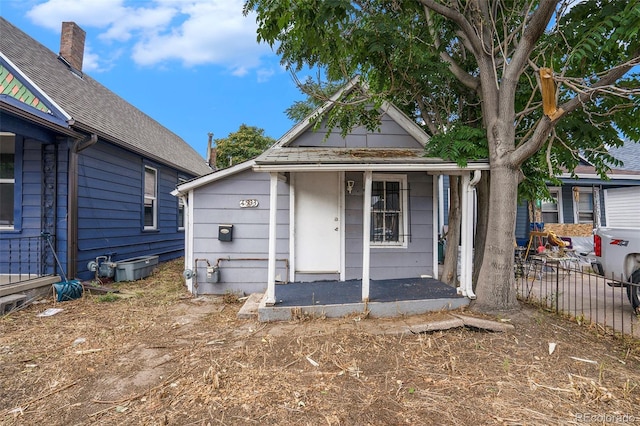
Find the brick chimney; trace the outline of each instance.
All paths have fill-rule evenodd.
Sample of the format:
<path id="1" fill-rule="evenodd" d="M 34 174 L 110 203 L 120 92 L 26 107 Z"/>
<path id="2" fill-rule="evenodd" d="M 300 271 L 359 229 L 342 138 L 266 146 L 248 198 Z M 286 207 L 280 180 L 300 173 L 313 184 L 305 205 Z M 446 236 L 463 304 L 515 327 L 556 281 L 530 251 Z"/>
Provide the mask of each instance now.
<path id="1" fill-rule="evenodd" d="M 86 33 L 75 22 L 63 22 L 62 26 L 60 48 L 60 55 L 71 67 L 77 71 L 82 71 L 83 60 L 85 39 Z"/>

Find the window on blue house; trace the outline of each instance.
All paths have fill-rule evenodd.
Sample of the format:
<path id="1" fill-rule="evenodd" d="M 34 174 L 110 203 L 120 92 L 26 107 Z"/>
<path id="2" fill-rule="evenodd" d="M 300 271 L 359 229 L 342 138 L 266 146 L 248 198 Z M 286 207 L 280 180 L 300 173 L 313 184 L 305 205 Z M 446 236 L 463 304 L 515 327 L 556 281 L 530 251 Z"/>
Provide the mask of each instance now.
<path id="1" fill-rule="evenodd" d="M 370 241 L 375 245 L 381 245 L 402 246 L 406 244 L 405 237 L 407 234 L 407 202 L 405 194 L 407 185 L 406 176 L 402 175 L 387 175 L 382 174 L 373 176 L 371 198 L 371 228 Z"/>
<path id="2" fill-rule="evenodd" d="M 151 167 L 145 166 L 144 181 L 144 230 L 150 230 L 157 229 L 157 170 Z"/>
<path id="3" fill-rule="evenodd" d="M 15 173 L 15 135 L 8 133 L 0 133 L 0 229 L 13 229 L 15 221 L 14 214 Z"/>
<path id="4" fill-rule="evenodd" d="M 562 204 L 561 192 L 560 188 L 549 188 L 549 192 L 551 196 L 551 200 L 542 200 L 541 202 L 542 222 L 547 223 L 563 223 Z"/>
<path id="5" fill-rule="evenodd" d="M 574 199 L 574 207 L 575 223 L 594 223 L 594 208 L 593 189 L 588 187 L 573 187 Z"/>
<path id="6" fill-rule="evenodd" d="M 180 230 L 184 230 L 185 228 L 185 205 L 182 197 L 180 195 L 178 198 L 178 229 Z M 182 184 L 182 183 L 186 182 L 186 179 L 180 178 L 178 178 L 178 185 Z"/>

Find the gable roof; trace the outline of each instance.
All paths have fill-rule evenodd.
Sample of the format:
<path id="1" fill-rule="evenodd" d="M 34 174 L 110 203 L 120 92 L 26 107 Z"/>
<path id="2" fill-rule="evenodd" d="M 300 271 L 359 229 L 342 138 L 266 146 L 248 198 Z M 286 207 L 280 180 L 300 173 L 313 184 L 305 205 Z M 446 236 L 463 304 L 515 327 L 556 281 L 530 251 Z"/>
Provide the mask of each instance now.
<path id="1" fill-rule="evenodd" d="M 291 144 L 295 139 L 315 125 L 315 117 L 323 115 L 335 106 L 337 102 L 342 96 L 355 90 L 356 88 L 365 86 L 360 81 L 359 76 L 356 76 L 346 84 L 339 90 L 326 102 L 293 127 L 275 143 L 272 149 L 285 147 Z M 391 103 L 384 101 L 380 107 L 380 111 L 387 114 L 421 145 L 425 147 L 430 138 L 417 124 Z"/>
<path id="2" fill-rule="evenodd" d="M 396 143 L 382 146 L 349 146 L 341 147 L 323 143 L 316 146 L 298 146 L 296 141 L 312 129 L 316 122 L 317 117 L 321 117 L 335 107 L 342 96 L 360 88 L 366 91 L 366 85 L 360 81 L 359 77 L 355 77 L 344 86 L 323 105 L 318 108 L 284 135 L 277 143 L 255 159 L 254 169 L 261 171 L 287 171 L 319 169 L 326 170 L 376 170 L 380 171 L 419 170 L 459 172 L 463 170 L 488 169 L 488 163 L 484 161 L 469 162 L 468 167 L 460 167 L 456 163 L 439 158 L 425 157 L 424 150 L 430 139 L 429 135 L 415 122 L 389 101 L 382 102 L 379 111 L 382 117 L 387 117 L 397 125 L 401 132 L 405 132 L 412 141 L 410 145 Z M 399 134 L 394 134 L 387 140 L 394 140 Z"/>
<path id="3" fill-rule="evenodd" d="M 4 19 L 0 16 L 0 52 L 18 69 L 21 76 L 33 84 L 33 90 L 40 92 L 33 94 L 46 96 L 58 106 L 68 118 L 67 127 L 83 133 L 95 133 L 102 139 L 145 156 L 155 161 L 172 166 L 182 171 L 197 175 L 205 174 L 211 171 L 202 157 L 181 138 L 86 74 L 79 76 L 75 73 L 53 52 Z M 7 105 L 6 99 L 1 99 L 0 105 L 4 110 Z"/>

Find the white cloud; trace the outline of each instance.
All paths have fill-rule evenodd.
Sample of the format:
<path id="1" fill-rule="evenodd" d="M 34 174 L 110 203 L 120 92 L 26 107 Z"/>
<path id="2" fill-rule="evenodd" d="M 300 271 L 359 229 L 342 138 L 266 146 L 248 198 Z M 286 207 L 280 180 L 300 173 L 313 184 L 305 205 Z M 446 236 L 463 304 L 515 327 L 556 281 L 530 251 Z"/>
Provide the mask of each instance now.
<path id="1" fill-rule="evenodd" d="M 62 21 L 74 21 L 87 32 L 87 40 L 93 42 L 93 50 L 85 60 L 88 66 L 103 69 L 105 65 L 105 56 L 110 56 L 113 49 L 126 49 L 134 62 L 142 66 L 164 66 L 167 62 L 176 61 L 187 67 L 212 64 L 227 68 L 232 75 L 243 76 L 261 66 L 262 58 L 274 55 L 267 45 L 257 43 L 255 18 L 250 15 L 246 18 L 242 13 L 244 0 L 147 0 L 143 2 L 132 0 L 45 0 L 32 7 L 26 14 L 34 23 L 59 32 Z M 258 80 L 267 79 L 271 74 L 259 71 Z"/>

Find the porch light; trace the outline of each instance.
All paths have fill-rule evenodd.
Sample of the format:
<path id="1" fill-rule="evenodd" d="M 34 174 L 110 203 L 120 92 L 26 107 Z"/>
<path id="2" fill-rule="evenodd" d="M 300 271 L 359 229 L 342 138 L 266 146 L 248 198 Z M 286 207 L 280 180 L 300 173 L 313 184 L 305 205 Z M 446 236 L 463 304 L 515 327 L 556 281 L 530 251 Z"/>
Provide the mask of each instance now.
<path id="1" fill-rule="evenodd" d="M 347 183 L 347 191 L 350 195 L 351 194 L 355 183 L 356 182 L 352 180 L 348 180 Z"/>

